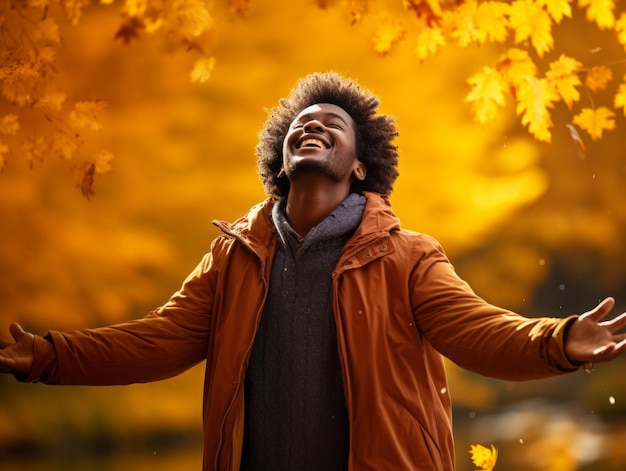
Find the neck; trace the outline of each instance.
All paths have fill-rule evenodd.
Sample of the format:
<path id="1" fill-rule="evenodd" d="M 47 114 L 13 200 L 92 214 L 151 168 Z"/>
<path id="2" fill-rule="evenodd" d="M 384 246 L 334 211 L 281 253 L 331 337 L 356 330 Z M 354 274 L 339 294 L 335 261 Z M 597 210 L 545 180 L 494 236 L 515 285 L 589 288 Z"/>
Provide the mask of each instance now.
<path id="1" fill-rule="evenodd" d="M 286 215 L 290 225 L 301 237 L 305 237 L 311 229 L 328 217 L 349 195 L 350 191 L 349 187 L 339 187 L 335 185 L 326 188 L 318 187 L 312 192 L 310 188 L 305 191 L 299 189 L 297 185 L 292 184 L 287 198 Z"/>

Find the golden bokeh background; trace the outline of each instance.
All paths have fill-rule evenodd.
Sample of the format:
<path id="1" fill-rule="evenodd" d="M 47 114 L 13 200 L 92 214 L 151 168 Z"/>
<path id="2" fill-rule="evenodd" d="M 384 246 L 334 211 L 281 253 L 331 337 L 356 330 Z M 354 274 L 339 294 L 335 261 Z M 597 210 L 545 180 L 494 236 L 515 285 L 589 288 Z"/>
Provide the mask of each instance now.
<path id="1" fill-rule="evenodd" d="M 106 148 L 116 153 L 112 173 L 97 178 L 90 202 L 80 195 L 67 164 L 52 157 L 30 169 L 24 161 L 10 160 L 0 177 L 0 336 L 9 338 L 8 325 L 16 320 L 33 333 L 104 325 L 142 316 L 165 301 L 204 254 L 216 233 L 212 219 L 234 220 L 265 195 L 256 174 L 254 146 L 268 109 L 289 92 L 297 79 L 311 72 L 334 70 L 356 79 L 382 99 L 381 111 L 396 117 L 399 129 L 400 175 L 391 200 L 405 227 L 430 234 L 440 240 L 458 271 L 487 300 L 530 316 L 560 316 L 585 311 L 606 295 L 615 296 L 622 311 L 626 305 L 626 206 L 621 195 L 626 182 L 625 119 L 618 117 L 618 127 L 599 142 L 587 142 L 588 154 L 581 154 L 564 127 L 571 119 L 566 109 L 556 109 L 552 144 L 541 144 L 530 138 L 509 106 L 492 125 L 476 125 L 466 100 L 469 76 L 494 61 L 500 51 L 488 47 L 463 50 L 452 47 L 421 64 L 414 56 L 414 44 L 405 40 L 384 57 L 375 52 L 371 41 L 378 22 L 391 11 L 401 10 L 401 2 L 381 2 L 354 26 L 340 4 L 323 9 L 308 1 L 254 2 L 245 20 L 229 12 L 227 5 L 215 4 L 215 70 L 206 85 L 189 82 L 193 54 L 168 50 L 146 37 L 126 44 L 113 39 L 121 18 L 118 7 L 89 6 L 77 26 L 62 25 L 63 44 L 59 54 L 59 79 L 74 99 L 107 99 L 111 104 L 102 117 L 103 131 L 85 138 L 85 152 Z M 21 384 L 8 377 L 0 377 L 0 469 L 7 469 L 199 469 L 198 441 L 201 430 L 202 366 L 159 384 L 104 388 L 66 387 Z M 497 470 L 622 470 L 626 459 L 621 443 L 625 435 L 626 387 L 621 374 L 624 359 L 588 375 L 581 373 L 540 382 L 508 383 L 481 378 L 450 365 L 451 391 L 454 402 L 459 471 L 474 470 L 467 454 L 470 443 L 495 443 L 501 451 Z M 624 59 L 624 52 L 578 17 L 555 32 L 558 52 L 574 51 L 591 63 Z M 0 114 L 8 113 L 8 105 L 0 101 Z"/>

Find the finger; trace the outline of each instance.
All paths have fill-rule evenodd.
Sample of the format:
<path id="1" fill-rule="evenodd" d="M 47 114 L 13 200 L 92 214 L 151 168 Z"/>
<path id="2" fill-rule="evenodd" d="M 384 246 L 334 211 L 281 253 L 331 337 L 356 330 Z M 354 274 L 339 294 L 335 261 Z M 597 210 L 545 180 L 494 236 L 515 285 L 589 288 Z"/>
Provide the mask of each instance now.
<path id="1" fill-rule="evenodd" d="M 26 334 L 26 333 L 22 327 L 16 322 L 10 325 L 10 332 L 12 336 L 15 339 L 16 343 L 22 336 Z"/>
<path id="2" fill-rule="evenodd" d="M 584 313 L 580 317 L 579 319 L 590 318 L 597 322 L 598 321 L 606 316 L 613 308 L 615 304 L 615 300 L 611 297 L 607 297 L 602 301 L 593 309 Z"/>
<path id="3" fill-rule="evenodd" d="M 607 327 L 612 331 L 610 332 L 614 332 L 626 326 L 626 313 L 623 313 L 611 320 L 602 322 L 602 325 Z"/>

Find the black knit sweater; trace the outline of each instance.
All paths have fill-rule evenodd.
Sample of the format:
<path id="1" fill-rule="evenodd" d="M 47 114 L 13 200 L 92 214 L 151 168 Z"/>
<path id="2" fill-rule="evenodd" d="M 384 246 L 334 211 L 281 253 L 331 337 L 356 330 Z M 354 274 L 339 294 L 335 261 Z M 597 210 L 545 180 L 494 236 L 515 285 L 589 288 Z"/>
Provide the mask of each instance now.
<path id="1" fill-rule="evenodd" d="M 272 215 L 281 241 L 274 261 L 267 300 L 252 351 L 245 383 L 245 428 L 241 471 L 264 471 L 312 470 L 346 471 L 349 451 L 349 427 L 337 347 L 336 331 L 332 308 L 332 274 L 343 246 L 360 222 L 365 203 L 363 195 L 351 194 L 336 210 L 301 239 L 285 219 L 285 199 L 276 203 Z"/>

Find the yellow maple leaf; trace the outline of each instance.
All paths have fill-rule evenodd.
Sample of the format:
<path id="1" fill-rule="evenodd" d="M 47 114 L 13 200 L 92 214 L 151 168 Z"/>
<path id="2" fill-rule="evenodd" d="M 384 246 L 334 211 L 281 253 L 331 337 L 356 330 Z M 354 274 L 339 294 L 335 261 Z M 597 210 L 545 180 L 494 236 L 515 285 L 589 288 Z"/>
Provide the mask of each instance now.
<path id="1" fill-rule="evenodd" d="M 586 16 L 587 20 L 591 22 L 595 22 L 600 29 L 609 29 L 613 27 L 615 22 L 615 17 L 613 11 L 615 8 L 615 4 L 614 0 L 578 0 L 578 3 L 581 8 L 587 7 Z"/>
<path id="2" fill-rule="evenodd" d="M 490 449 L 479 444 L 477 445 L 471 445 L 469 453 L 471 454 L 471 459 L 474 464 L 480 468 L 476 471 L 493 471 L 497 460 L 497 450 L 493 444 Z"/>
<path id="3" fill-rule="evenodd" d="M 59 92 L 49 92 L 39 98 L 35 104 L 36 108 L 40 109 L 48 118 L 50 114 L 61 111 L 63 105 L 67 97 L 65 93 Z"/>
<path id="4" fill-rule="evenodd" d="M 198 37 L 212 29 L 213 25 L 213 17 L 206 2 L 202 0 L 175 0 L 167 3 L 167 9 L 163 15 L 166 29 L 175 33 L 186 39 L 192 39 Z"/>
<path id="5" fill-rule="evenodd" d="M 396 43 L 404 39 L 406 35 L 406 29 L 402 23 L 389 19 L 387 19 L 382 21 L 382 22 L 377 29 L 373 39 L 375 51 L 382 55 L 386 55 Z"/>
<path id="6" fill-rule="evenodd" d="M 480 41 L 483 42 L 486 40 L 496 42 L 503 42 L 507 39 L 508 33 L 508 15 L 510 6 L 506 3 L 495 1 L 487 1 L 479 4 L 476 17 L 476 25 L 478 29 Z"/>
<path id="7" fill-rule="evenodd" d="M 605 107 L 600 107 L 596 109 L 583 108 L 579 114 L 574 117 L 573 122 L 590 134 L 590 135 L 594 141 L 602 138 L 603 131 L 615 129 L 614 112 Z"/>
<path id="8" fill-rule="evenodd" d="M 196 60 L 190 76 L 192 82 L 199 83 L 204 83 L 208 81 L 213 71 L 216 61 L 215 57 L 203 57 Z"/>
<path id="9" fill-rule="evenodd" d="M 440 28 L 426 28 L 419 33 L 417 40 L 417 44 L 415 49 L 415 53 L 420 60 L 423 61 L 429 56 L 434 55 L 446 44 L 446 40 Z"/>
<path id="10" fill-rule="evenodd" d="M 619 85 L 618 90 L 615 96 L 614 101 L 614 107 L 617 108 L 623 108 L 625 117 L 626 115 L 626 83 L 623 83 Z"/>
<path id="11" fill-rule="evenodd" d="M 472 88 L 465 101 L 471 102 L 477 122 L 486 123 L 492 121 L 495 117 L 499 108 L 503 107 L 505 103 L 505 94 L 507 90 L 507 85 L 501 75 L 496 69 L 489 67 L 484 67 L 482 71 L 471 76 L 468 81 Z"/>
<path id="12" fill-rule="evenodd" d="M 518 101 L 516 111 L 521 117 L 521 121 L 523 125 L 527 125 L 530 133 L 537 139 L 546 142 L 551 142 L 551 136 L 550 129 L 553 125 L 549 109 L 554 106 L 554 102 L 558 100 L 558 96 L 554 88 L 546 79 L 539 79 L 535 77 L 526 77 L 525 81 L 519 88 L 517 97 Z"/>
<path id="13" fill-rule="evenodd" d="M 73 159 L 74 155 L 81 143 L 78 135 L 69 133 L 62 130 L 54 133 L 52 140 L 52 152 L 64 160 L 69 161 Z"/>
<path id="14" fill-rule="evenodd" d="M 22 147 L 30 168 L 32 169 L 36 161 L 37 162 L 42 162 L 44 156 L 48 150 L 48 144 L 45 139 L 41 135 L 34 140 L 30 138 L 26 138 L 23 143 Z"/>
<path id="15" fill-rule="evenodd" d="M 539 56 L 543 57 L 544 53 L 549 51 L 553 48 L 554 41 L 551 30 L 552 22 L 550 16 L 539 4 L 532 0 L 516 0 L 511 4 L 509 21 L 515 32 L 515 41 L 517 44 L 525 42 L 529 39 Z"/>
<path id="16" fill-rule="evenodd" d="M 571 18 L 572 14 L 571 8 L 570 4 L 571 0 L 541 0 L 541 4 L 545 5 L 547 11 L 556 23 L 560 23 L 563 17 Z"/>
<path id="17" fill-rule="evenodd" d="M 589 69 L 585 82 L 585 86 L 593 91 L 598 91 L 605 90 L 608 84 L 613 78 L 613 72 L 609 67 L 605 66 L 596 66 Z"/>
<path id="18" fill-rule="evenodd" d="M 105 149 L 99 152 L 94 158 L 93 162 L 95 169 L 95 174 L 100 175 L 106 174 L 110 172 L 112 168 L 111 163 L 114 158 L 115 158 L 115 154 Z"/>
<path id="19" fill-rule="evenodd" d="M 500 56 L 496 67 L 500 72 L 507 83 L 508 83 L 515 92 L 521 84 L 525 82 L 526 78 L 537 74 L 537 67 L 526 50 L 515 48 L 511 48 Z"/>
<path id="20" fill-rule="evenodd" d="M 148 7 L 148 0 L 125 0 L 123 11 L 125 17 L 130 18 L 137 18 L 141 17 L 145 14 Z"/>
<path id="21" fill-rule="evenodd" d="M 99 120 L 99 116 L 103 110 L 108 107 L 108 102 L 104 100 L 92 100 L 90 101 L 80 101 L 76 103 L 74 109 L 70 114 L 70 123 L 74 129 L 88 128 L 95 131 L 101 130 L 102 126 Z"/>
<path id="22" fill-rule="evenodd" d="M 0 121 L 0 134 L 9 135 L 16 135 L 20 128 L 18 117 L 16 114 L 6 114 Z"/>
<path id="23" fill-rule="evenodd" d="M 55 45 L 60 43 L 60 37 L 58 24 L 53 17 L 49 16 L 36 23 L 36 27 L 33 33 L 33 40 L 39 45 Z"/>
<path id="24" fill-rule="evenodd" d="M 484 35 L 478 27 L 477 22 L 478 4 L 475 2 L 463 3 L 453 10 L 444 15 L 446 23 L 452 25 L 452 29 L 450 36 L 455 39 L 458 45 L 463 48 L 476 44 L 481 44 L 484 40 Z"/>
<path id="25" fill-rule="evenodd" d="M 558 60 L 551 62 L 548 72 L 546 74 L 546 78 L 551 81 L 556 91 L 571 110 L 573 103 L 580 99 L 580 94 L 576 88 L 582 84 L 578 74 L 582 66 L 582 64 L 576 60 L 563 54 L 558 58 Z"/>
<path id="26" fill-rule="evenodd" d="M 615 29 L 618 34 L 618 39 L 619 43 L 626 47 L 626 13 L 622 13 L 618 19 L 615 24 Z"/>

